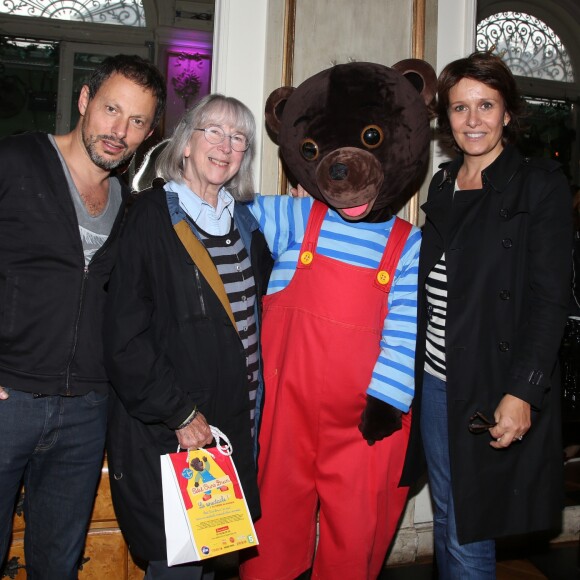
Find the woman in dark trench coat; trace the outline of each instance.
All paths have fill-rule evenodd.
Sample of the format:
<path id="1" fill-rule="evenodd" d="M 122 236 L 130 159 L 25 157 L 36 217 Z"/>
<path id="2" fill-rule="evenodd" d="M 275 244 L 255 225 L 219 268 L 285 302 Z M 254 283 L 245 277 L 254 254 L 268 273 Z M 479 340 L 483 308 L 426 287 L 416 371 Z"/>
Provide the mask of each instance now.
<path id="1" fill-rule="evenodd" d="M 425 454 L 434 508 L 435 550 L 440 579 L 495 579 L 495 541 L 497 537 L 557 527 L 563 505 L 563 490 L 559 375 L 557 371 L 557 353 L 566 320 L 569 298 L 569 271 L 572 232 L 569 187 L 557 163 L 548 160 L 524 158 L 511 143 L 519 126 L 521 104 L 513 77 L 501 59 L 488 53 L 476 53 L 449 64 L 440 74 L 438 90 L 438 124 L 460 154 L 437 173 L 430 184 L 419 269 L 419 321 L 416 357 L 416 394 L 413 406 L 414 422 L 403 481 L 407 486 L 421 473 Z"/>

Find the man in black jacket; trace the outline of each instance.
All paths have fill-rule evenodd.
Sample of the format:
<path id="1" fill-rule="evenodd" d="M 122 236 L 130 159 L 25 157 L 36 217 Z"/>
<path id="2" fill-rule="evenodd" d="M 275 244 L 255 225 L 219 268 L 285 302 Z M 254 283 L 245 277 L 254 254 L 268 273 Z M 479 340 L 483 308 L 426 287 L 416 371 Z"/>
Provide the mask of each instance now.
<path id="1" fill-rule="evenodd" d="M 33 133 L 10 137 L 0 143 L 0 566 L 7 553 L 15 500 L 22 481 L 25 487 L 24 512 L 26 522 L 25 553 L 28 578 L 63 580 L 76 578 L 102 462 L 106 425 L 108 382 L 102 363 L 102 312 L 109 275 L 113 266 L 127 188 L 111 173 L 129 160 L 139 145 L 150 135 L 162 114 L 166 97 L 163 77 L 153 65 L 137 56 L 119 55 L 105 59 L 82 88 L 78 103 L 80 119 L 73 132 L 61 136 Z"/>

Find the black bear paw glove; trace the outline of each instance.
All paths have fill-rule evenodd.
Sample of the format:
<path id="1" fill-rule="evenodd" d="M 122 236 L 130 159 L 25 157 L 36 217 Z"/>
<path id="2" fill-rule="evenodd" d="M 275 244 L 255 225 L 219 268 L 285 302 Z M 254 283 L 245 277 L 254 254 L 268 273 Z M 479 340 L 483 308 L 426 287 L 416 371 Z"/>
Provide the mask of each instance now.
<path id="1" fill-rule="evenodd" d="M 362 414 L 359 429 L 367 443 L 371 445 L 391 435 L 402 428 L 402 412 L 389 404 L 371 396 L 367 396 L 367 404 Z"/>

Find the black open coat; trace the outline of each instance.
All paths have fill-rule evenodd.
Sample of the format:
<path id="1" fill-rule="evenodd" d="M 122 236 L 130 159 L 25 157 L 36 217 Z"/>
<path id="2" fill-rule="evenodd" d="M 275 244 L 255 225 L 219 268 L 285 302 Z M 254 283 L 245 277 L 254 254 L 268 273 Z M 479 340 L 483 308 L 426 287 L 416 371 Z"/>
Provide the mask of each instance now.
<path id="1" fill-rule="evenodd" d="M 421 391 L 425 352 L 427 313 L 424 285 L 427 276 L 445 251 L 448 283 L 448 301 L 446 325 L 447 393 L 450 464 L 458 534 L 461 543 L 550 528 L 559 523 L 563 493 L 559 374 L 557 370 L 557 354 L 569 307 L 572 230 L 570 193 L 564 176 L 553 161 L 525 159 L 511 145 L 483 172 L 483 190 L 453 192 L 456 174 L 463 160 L 459 158 L 439 171 L 431 182 L 428 201 L 423 206 L 426 215 L 419 268 L 419 321 L 416 357 L 416 394 L 413 406 L 413 429 L 402 483 L 411 483 L 423 470 L 423 451 L 420 437 Z M 503 395 L 508 393 L 527 401 L 532 405 L 532 426 L 523 440 L 502 451 L 491 448 L 489 434 L 473 435 L 468 430 L 469 417 L 478 410 L 490 418 Z"/>
<path id="2" fill-rule="evenodd" d="M 107 447 L 113 502 L 122 531 L 133 555 L 145 561 L 166 559 L 160 461 L 161 454 L 176 452 L 178 443 L 174 429 L 186 419 L 196 404 L 210 424 L 222 430 L 232 443 L 233 457 L 252 516 L 256 518 L 260 513 L 250 422 L 250 402 L 248 392 L 246 358 L 244 347 L 223 306 L 183 246 L 172 226 L 165 193 L 162 187 L 155 187 L 140 194 L 130 209 L 121 237 L 118 259 L 110 281 L 104 328 L 105 362 L 114 389 L 111 395 Z M 257 305 L 266 287 L 271 257 L 257 223 L 246 207 L 236 204 L 233 216 L 249 254 L 256 285 Z"/>
<path id="3" fill-rule="evenodd" d="M 105 289 L 114 265 L 124 208 L 120 209 L 108 238 L 86 267 L 75 208 L 58 152 L 45 133 L 32 132 L 5 138 L 0 141 L 0 385 L 25 392 L 69 396 L 83 395 L 93 390 L 104 394 L 109 390 L 109 384 L 103 363 L 101 326 L 104 306 L 107 295 Z M 130 193 L 120 179 L 124 202 Z"/>

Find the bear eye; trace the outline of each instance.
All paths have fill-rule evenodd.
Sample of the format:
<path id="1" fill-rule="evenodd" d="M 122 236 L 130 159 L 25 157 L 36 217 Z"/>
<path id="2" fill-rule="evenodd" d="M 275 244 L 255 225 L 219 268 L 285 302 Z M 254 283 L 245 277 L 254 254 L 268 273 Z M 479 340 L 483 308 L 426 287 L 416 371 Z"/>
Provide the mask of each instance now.
<path id="1" fill-rule="evenodd" d="M 319 153 L 318 146 L 314 140 L 306 138 L 302 141 L 300 146 L 300 150 L 303 157 L 308 161 L 314 160 L 318 157 Z"/>
<path id="2" fill-rule="evenodd" d="M 361 133 L 361 140 L 364 145 L 369 148 L 373 149 L 381 145 L 384 139 L 384 135 L 382 129 L 376 125 L 370 125 L 365 127 Z"/>

